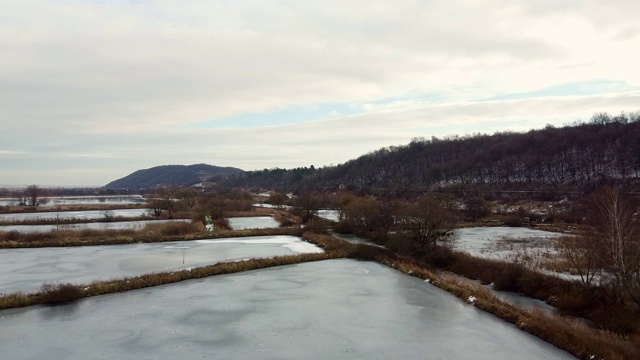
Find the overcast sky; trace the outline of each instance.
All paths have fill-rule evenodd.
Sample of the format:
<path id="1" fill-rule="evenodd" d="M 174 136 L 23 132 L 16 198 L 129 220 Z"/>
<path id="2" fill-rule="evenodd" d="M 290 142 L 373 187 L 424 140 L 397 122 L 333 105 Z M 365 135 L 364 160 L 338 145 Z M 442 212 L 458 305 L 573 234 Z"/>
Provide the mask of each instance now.
<path id="1" fill-rule="evenodd" d="M 56 1 L 0 0 L 0 184 L 79 185 L 101 185 L 140 169 L 159 165 L 205 163 L 248 170 L 338 164 L 385 146 L 406 144 L 413 138 L 511 130 L 521 131 L 589 119 L 594 112 L 640 111 L 640 0 L 372 1 L 141 1 Z"/>

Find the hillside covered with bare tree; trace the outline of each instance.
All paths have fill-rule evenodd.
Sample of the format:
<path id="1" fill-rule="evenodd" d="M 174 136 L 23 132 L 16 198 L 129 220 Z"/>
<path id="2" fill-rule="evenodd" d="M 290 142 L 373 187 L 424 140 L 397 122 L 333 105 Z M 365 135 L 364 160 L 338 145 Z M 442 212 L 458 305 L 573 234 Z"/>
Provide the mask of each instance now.
<path id="1" fill-rule="evenodd" d="M 518 190 L 544 189 L 552 187 L 559 189 L 583 190 L 605 184 L 636 186 L 640 181 L 640 112 L 612 116 L 605 113 L 596 113 L 588 123 L 579 122 L 563 127 L 548 126 L 543 129 L 530 131 L 525 133 L 501 132 L 492 135 L 478 134 L 440 138 L 416 138 L 406 145 L 383 148 L 337 166 L 320 168 L 272 169 L 241 173 L 230 178 L 230 184 L 237 186 L 272 188 L 283 190 L 300 190 L 314 188 L 336 189 L 340 187 L 356 190 L 402 193 L 408 190 L 418 191 L 489 186 L 493 189 Z"/>

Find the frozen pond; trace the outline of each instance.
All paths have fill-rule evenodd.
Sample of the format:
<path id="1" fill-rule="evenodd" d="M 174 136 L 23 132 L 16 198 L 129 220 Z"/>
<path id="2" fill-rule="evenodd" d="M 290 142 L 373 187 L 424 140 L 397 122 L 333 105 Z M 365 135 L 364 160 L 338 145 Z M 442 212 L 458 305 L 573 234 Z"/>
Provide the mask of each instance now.
<path id="1" fill-rule="evenodd" d="M 51 207 L 61 205 L 93 204 L 130 204 L 147 202 L 145 201 L 147 200 L 140 195 L 114 195 L 110 196 L 78 196 L 56 197 L 45 197 L 48 201 L 40 206 Z M 16 204 L 16 199 L 8 199 L 0 199 L 0 205 L 3 206 Z"/>
<path id="2" fill-rule="evenodd" d="M 0 335 L 3 359 L 185 359 L 458 359 L 574 359 L 571 355 L 488 314 L 417 278 L 410 277 L 376 263 L 347 260 L 330 260 L 221 276 L 82 300 L 71 305 L 8 310 L 0 312 Z"/>
<path id="3" fill-rule="evenodd" d="M 305 253 L 322 252 L 320 248 L 292 236 L 263 236 L 222 239 L 123 245 L 18 249 L 0 249 L 0 293 L 37 290 L 44 282 L 60 282 L 85 283 L 100 279 L 105 280 L 118 277 L 131 276 L 155 271 L 185 268 L 237 259 Z"/>
<path id="4" fill-rule="evenodd" d="M 318 211 L 318 216 L 325 219 L 332 221 L 338 222 L 339 220 L 339 214 L 337 210 L 324 209 Z"/>
<path id="5" fill-rule="evenodd" d="M 111 230 L 134 229 L 141 229 L 150 224 L 155 224 L 179 221 L 191 221 L 189 220 L 177 220 L 151 220 L 129 221 L 107 222 L 81 223 L 76 224 L 44 225 L 8 225 L 0 226 L 0 231 L 2 232 L 17 231 L 23 233 L 40 233 L 58 230 L 83 230 L 87 229 L 98 230 Z"/>
<path id="6" fill-rule="evenodd" d="M 276 228 L 280 226 L 279 222 L 275 220 L 272 216 L 257 216 L 253 217 L 237 217 L 228 219 L 230 227 L 235 230 L 253 229 L 272 228 Z"/>
<path id="7" fill-rule="evenodd" d="M 46 212 L 24 213 L 16 213 L 0 214 L 0 221 L 20 221 L 25 220 L 48 219 L 101 219 L 105 218 L 105 210 L 87 210 L 85 211 L 62 211 Z M 108 215 L 118 217 L 127 217 L 132 218 L 147 215 L 149 209 L 119 209 L 115 210 L 108 210 Z"/>
<path id="8" fill-rule="evenodd" d="M 562 234 L 519 227 L 474 227 L 470 228 L 455 229 L 455 245 L 457 249 L 464 251 L 476 256 L 498 259 L 506 259 L 518 252 L 540 252 L 551 251 L 551 239 L 562 236 Z"/>

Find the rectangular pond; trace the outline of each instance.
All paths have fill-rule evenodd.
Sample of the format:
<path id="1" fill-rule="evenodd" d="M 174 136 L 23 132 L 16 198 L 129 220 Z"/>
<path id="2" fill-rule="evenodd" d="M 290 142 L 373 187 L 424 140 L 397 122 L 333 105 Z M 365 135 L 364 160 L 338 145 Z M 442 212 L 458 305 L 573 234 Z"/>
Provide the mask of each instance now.
<path id="1" fill-rule="evenodd" d="M 242 217 L 228 218 L 229 224 L 233 230 L 257 229 L 270 228 L 278 228 L 281 224 L 271 216 L 253 216 L 251 217 Z"/>
<path id="2" fill-rule="evenodd" d="M 92 220 L 105 218 L 105 210 L 86 210 L 84 211 L 60 211 L 25 213 L 12 213 L 0 214 L 0 222 L 5 221 L 21 221 L 25 220 L 52 219 L 87 219 Z M 107 210 L 109 216 L 118 217 L 131 218 L 143 216 L 148 214 L 149 209 L 116 209 L 116 210 Z"/>
<path id="3" fill-rule="evenodd" d="M 467 252 L 475 256 L 498 259 L 504 259 L 518 251 L 525 251 L 548 250 L 552 244 L 552 240 L 563 235 L 563 234 L 521 227 L 472 227 L 457 229 L 454 231 L 455 241 L 455 247 L 459 250 Z"/>
<path id="4" fill-rule="evenodd" d="M 305 253 L 322 252 L 317 246 L 303 241 L 299 237 L 283 236 L 264 236 L 174 242 L 122 245 L 12 249 L 0 249 L 0 293 L 37 290 L 43 283 L 56 283 L 60 282 L 85 283 L 100 279 L 105 280 L 119 277 L 134 276 L 143 273 L 192 267 L 238 259 Z"/>
<path id="5" fill-rule="evenodd" d="M 74 196 L 52 197 L 43 197 L 47 200 L 40 206 L 47 207 L 53 207 L 61 205 L 97 204 L 133 204 L 146 202 L 148 200 L 139 195 L 109 195 L 105 196 Z M 0 199 L 0 206 L 6 206 L 17 205 L 17 199 L 9 198 Z"/>
<path id="6" fill-rule="evenodd" d="M 146 225 L 180 221 L 192 221 L 184 219 L 185 220 L 149 220 L 127 221 L 105 222 L 79 223 L 75 224 L 45 225 L 4 225 L 0 226 L 0 232 L 17 231 L 23 233 L 41 233 L 59 230 L 84 230 L 88 229 L 95 230 L 112 230 L 135 229 L 143 229 Z"/>
<path id="7" fill-rule="evenodd" d="M 575 359 L 571 355 L 425 282 L 376 263 L 350 260 L 331 260 L 220 276 L 87 299 L 64 306 L 42 306 L 0 311 L 0 337 L 3 360 L 22 359 L 178 359 L 187 360 L 207 358 L 218 359 L 488 359 Z"/>

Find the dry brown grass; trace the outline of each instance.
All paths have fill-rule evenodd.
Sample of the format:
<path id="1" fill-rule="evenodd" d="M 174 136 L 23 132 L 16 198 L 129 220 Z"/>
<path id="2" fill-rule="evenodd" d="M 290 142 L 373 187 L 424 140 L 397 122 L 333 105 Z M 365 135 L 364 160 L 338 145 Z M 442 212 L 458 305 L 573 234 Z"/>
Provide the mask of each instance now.
<path id="1" fill-rule="evenodd" d="M 63 304 L 75 301 L 85 296 L 84 293 L 80 288 L 69 283 L 64 284 L 43 284 L 38 294 L 37 302 L 43 304 Z"/>
<path id="2" fill-rule="evenodd" d="M 141 230 L 128 229 L 122 230 L 81 230 L 77 231 L 67 230 L 53 231 L 45 233 L 30 233 L 0 232 L 0 248 L 27 248 L 102 245 L 116 245 L 138 243 L 147 243 L 171 241 L 184 241 L 215 238 L 276 235 L 288 235 L 301 236 L 303 229 L 293 228 L 254 229 L 240 230 L 217 230 L 211 233 L 203 232 L 201 224 L 194 223 L 172 222 L 163 224 L 153 224 Z"/>

